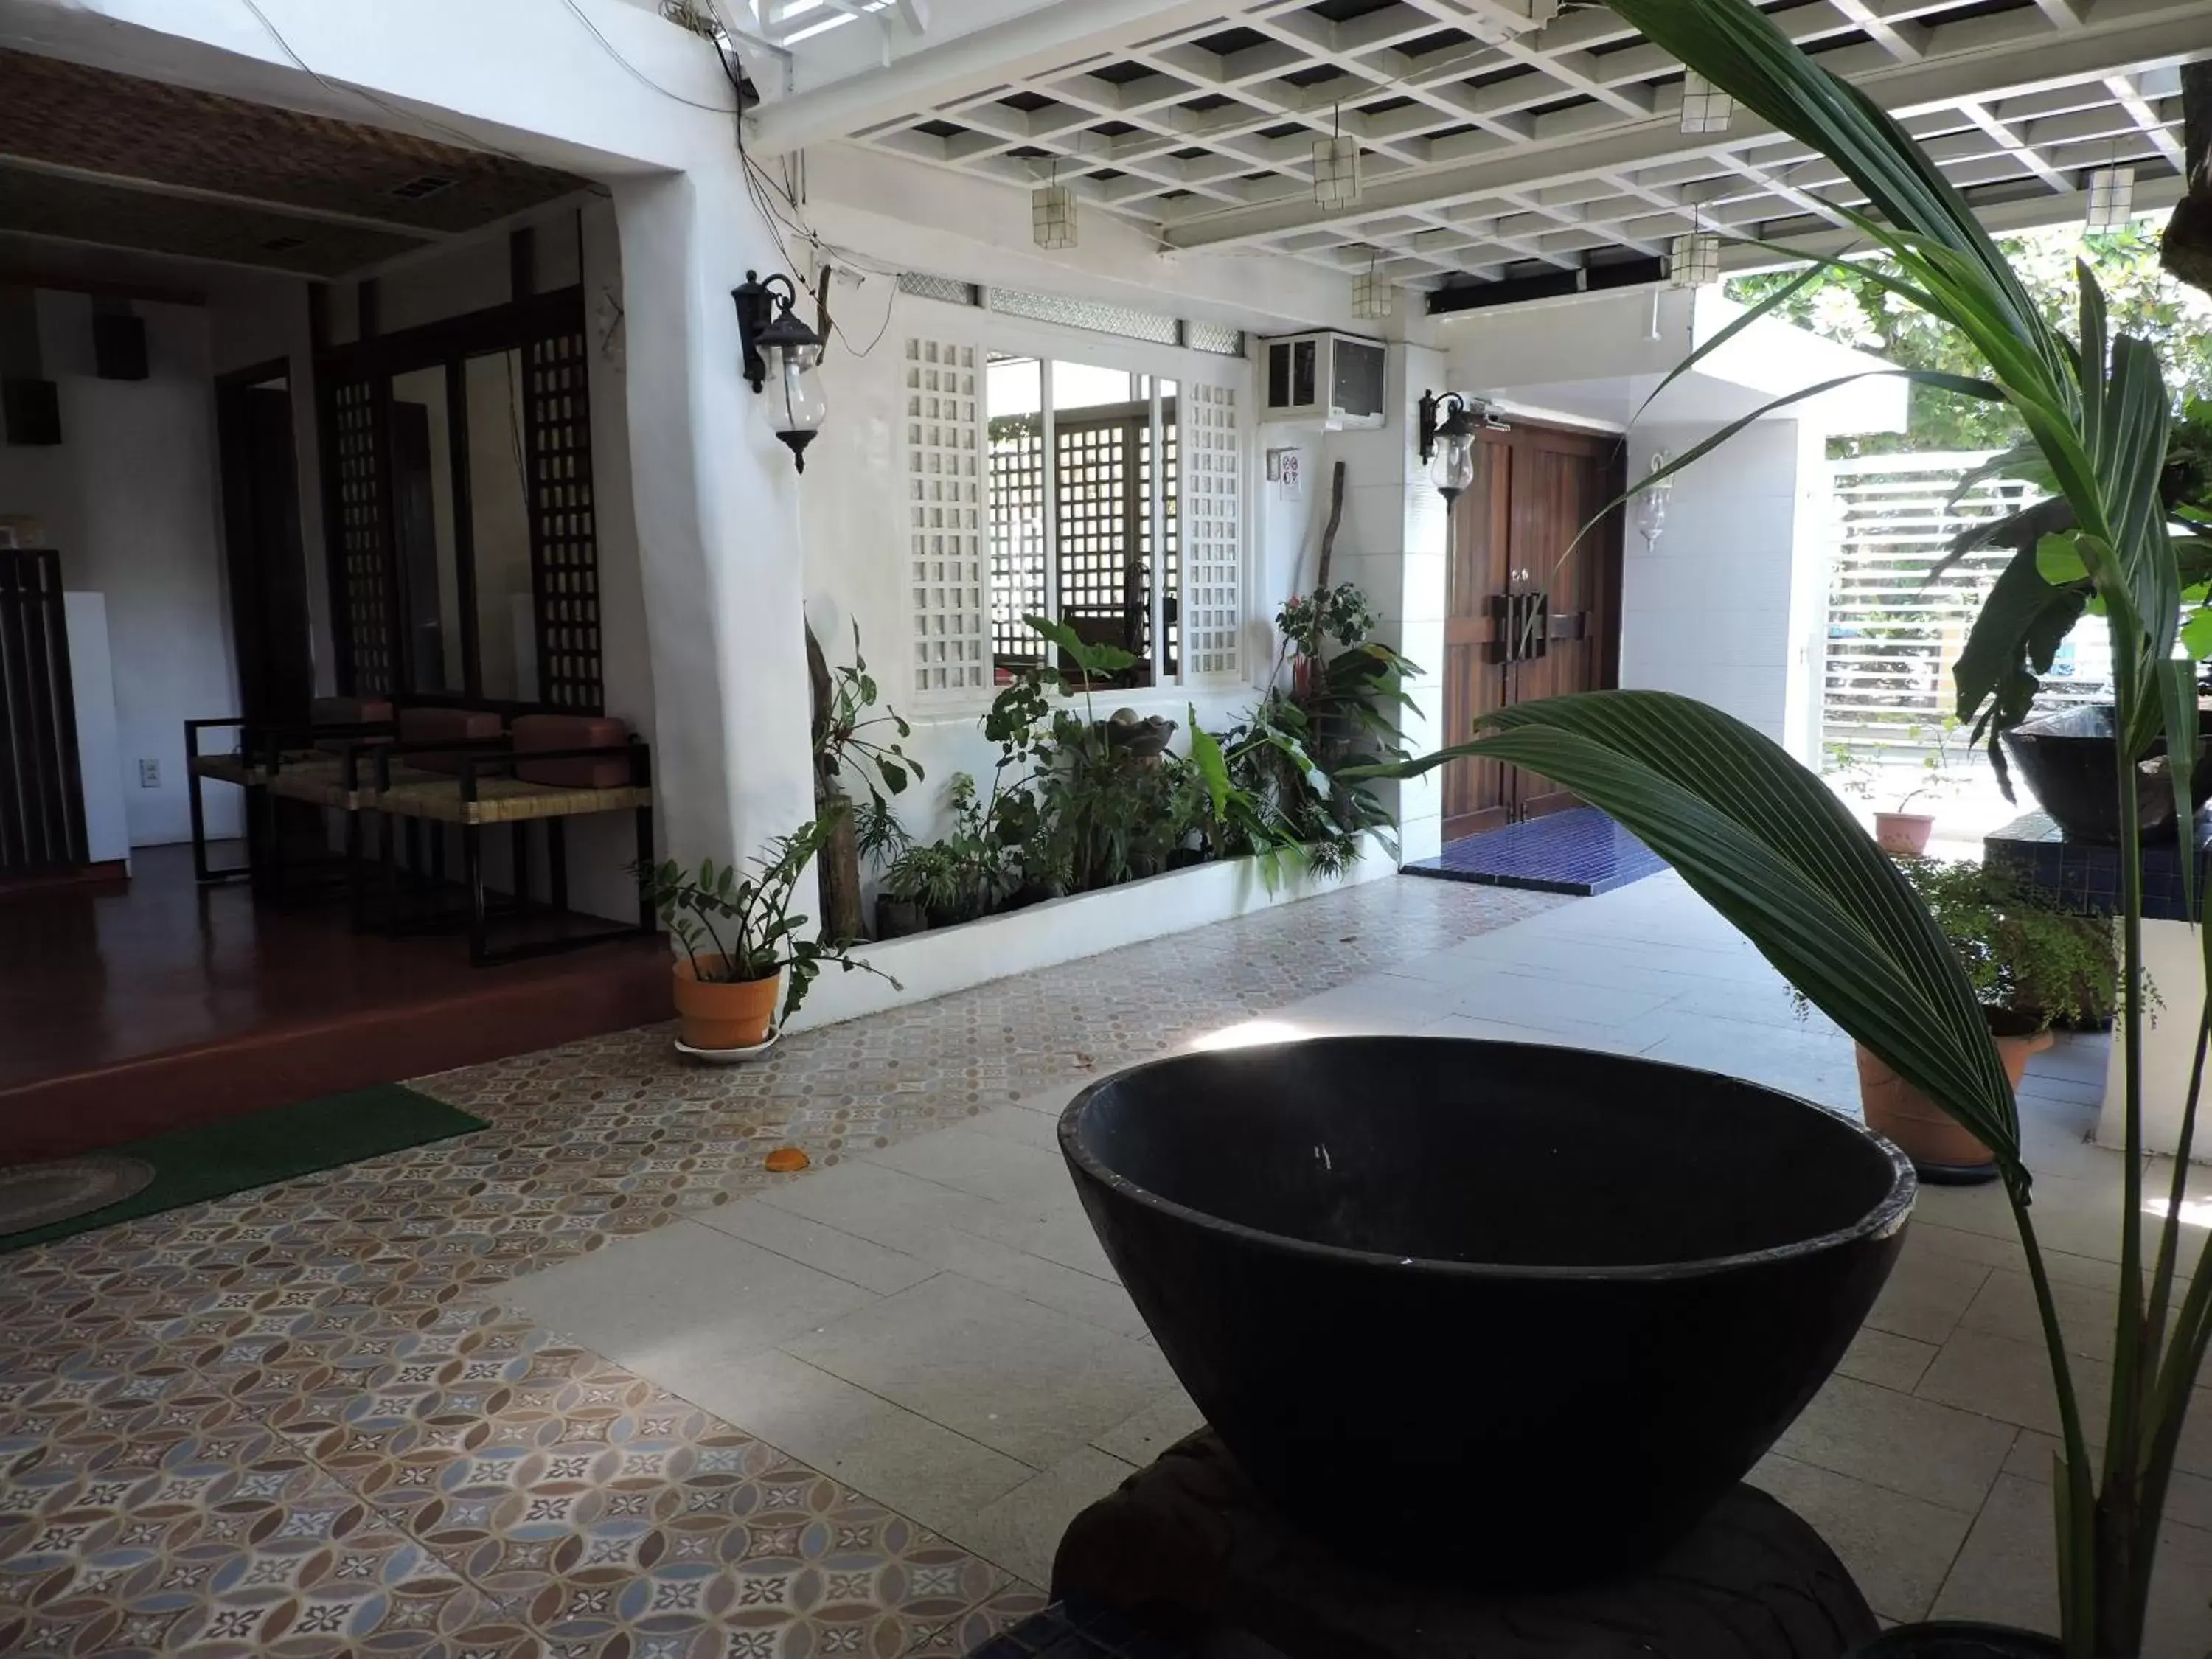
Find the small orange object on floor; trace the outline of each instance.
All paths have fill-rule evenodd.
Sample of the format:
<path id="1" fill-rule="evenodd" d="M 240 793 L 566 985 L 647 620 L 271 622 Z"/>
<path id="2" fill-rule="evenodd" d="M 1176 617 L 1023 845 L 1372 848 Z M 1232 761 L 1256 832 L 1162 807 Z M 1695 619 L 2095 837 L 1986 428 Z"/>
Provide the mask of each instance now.
<path id="1" fill-rule="evenodd" d="M 776 1149 L 767 1154 L 764 1167 L 771 1173 L 789 1173 L 801 1171 L 810 1168 L 811 1159 L 805 1151 L 797 1147 L 787 1146 Z"/>

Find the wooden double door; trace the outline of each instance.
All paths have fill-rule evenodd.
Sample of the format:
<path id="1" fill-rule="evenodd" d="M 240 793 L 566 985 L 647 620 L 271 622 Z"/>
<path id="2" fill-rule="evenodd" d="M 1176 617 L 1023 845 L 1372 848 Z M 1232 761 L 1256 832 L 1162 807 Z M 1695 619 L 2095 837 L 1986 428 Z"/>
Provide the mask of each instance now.
<path id="1" fill-rule="evenodd" d="M 1467 740 L 1478 717 L 1499 708 L 1558 694 L 1615 686 L 1619 678 L 1622 517 L 1616 508 L 1577 544 L 1577 532 L 1620 494 L 1626 484 L 1624 446 L 1620 438 L 1514 421 L 1511 430 L 1483 432 L 1475 451 L 1475 478 L 1452 511 L 1445 665 L 1446 736 L 1453 743 Z M 1492 762 L 1461 759 L 1445 769 L 1443 836 L 1446 842 L 1576 805 L 1576 797 L 1533 774 Z"/>

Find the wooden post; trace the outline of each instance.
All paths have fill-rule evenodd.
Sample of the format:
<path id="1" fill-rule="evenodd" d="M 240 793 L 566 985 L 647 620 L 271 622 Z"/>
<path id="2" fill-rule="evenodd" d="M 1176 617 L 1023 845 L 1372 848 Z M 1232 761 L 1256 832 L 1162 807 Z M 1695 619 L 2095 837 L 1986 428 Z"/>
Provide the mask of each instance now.
<path id="1" fill-rule="evenodd" d="M 2175 208 L 2161 241 L 2161 262 L 2168 273 L 2208 294 L 2212 294 L 2212 63 L 2200 62 L 2182 67 L 2185 194 Z"/>

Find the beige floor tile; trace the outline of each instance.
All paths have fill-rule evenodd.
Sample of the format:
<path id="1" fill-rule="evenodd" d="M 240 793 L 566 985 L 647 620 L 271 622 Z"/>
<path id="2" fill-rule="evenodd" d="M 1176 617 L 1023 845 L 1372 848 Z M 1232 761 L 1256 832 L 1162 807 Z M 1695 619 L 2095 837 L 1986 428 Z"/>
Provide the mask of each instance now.
<path id="1" fill-rule="evenodd" d="M 968 1279 L 1007 1291 L 1094 1326 L 1132 1338 L 1143 1337 L 1147 1329 L 1134 1304 L 1117 1280 L 1073 1268 L 1053 1260 L 999 1243 L 988 1238 L 956 1231 L 945 1234 L 932 1255 L 943 1267 Z"/>
<path id="2" fill-rule="evenodd" d="M 1870 1327 L 1861 1328 L 1837 1367 L 1839 1375 L 1910 1394 L 1938 1351 L 1936 1346 Z"/>
<path id="3" fill-rule="evenodd" d="M 877 1302 L 876 1292 L 696 1222 L 683 1220 L 509 1282 L 496 1300 L 683 1394 L 687 1382 Z"/>
<path id="4" fill-rule="evenodd" d="M 1175 1380 L 1157 1349 L 1045 1307 L 1012 1292 L 946 1273 L 785 1346 L 796 1357 L 1038 1468 L 1048 1468 L 1152 1401 Z"/>
<path id="5" fill-rule="evenodd" d="M 963 1127 L 977 1133 L 1000 1137 L 1060 1157 L 1057 1132 L 1058 1106 L 1047 1111 L 1024 1103 L 1017 1103 L 993 1109 L 967 1121 Z M 1052 1098 L 1066 1103 L 1058 1095 Z"/>
<path id="6" fill-rule="evenodd" d="M 880 1294 L 890 1294 L 930 1277 L 938 1268 L 930 1263 L 754 1198 L 743 1200 L 700 1212 L 699 1222 Z"/>
<path id="7" fill-rule="evenodd" d="M 899 1170 L 953 1189 L 999 1202 L 1021 1206 L 1052 1205 L 1073 1197 L 1072 1177 L 1059 1151 L 1025 1145 L 1001 1135 L 982 1134 L 963 1124 L 860 1154 L 860 1161 Z"/>
<path id="8" fill-rule="evenodd" d="M 1178 1385 L 1121 1423 L 1092 1438 L 1092 1446 L 1138 1467 L 1146 1466 L 1170 1446 L 1205 1426 L 1205 1418 Z"/>
<path id="9" fill-rule="evenodd" d="M 1780 1455 L 1770 1455 L 1747 1477 L 1813 1525 L 1836 1552 L 1876 1613 L 1892 1620 L 1908 1621 L 1926 1617 L 1974 1518 L 1972 1512 L 1934 1504 Z"/>
<path id="10" fill-rule="evenodd" d="M 1979 1505 L 2002 1467 L 2016 1431 L 2012 1425 L 1844 1376 L 1833 1377 L 1773 1449 L 1790 1457 L 1948 1507 L 1971 1511 Z"/>
<path id="11" fill-rule="evenodd" d="M 2010 1474 L 2001 1477 L 1972 1530 L 1934 1607 L 1936 1617 L 1993 1620 L 2047 1631 L 2055 1630 L 2059 1612 L 2055 1583 L 2054 1527 L 2050 1486 Z M 2144 1650 L 2145 1659 L 2197 1659 L 2212 1649 L 2212 1533 L 2171 1523 L 2163 1530 L 2154 1574 Z"/>
<path id="12" fill-rule="evenodd" d="M 1110 1493 L 1133 1473 L 1130 1465 L 1093 1448 L 1085 1446 L 976 1513 L 940 1528 L 946 1535 L 989 1561 L 1036 1584 L 1049 1584 L 1054 1558 L 1068 1522 L 1091 1504 Z"/>
<path id="13" fill-rule="evenodd" d="M 678 1391 L 682 1397 L 932 1529 L 976 1510 L 1032 1478 L 1030 1468 L 781 1352 L 773 1352 L 732 1364 Z"/>
<path id="14" fill-rule="evenodd" d="M 1906 1242 L 1905 1257 L 1923 1255 L 2026 1272 L 2026 1259 L 2007 1213 L 1996 1234 L 1944 1224 L 1935 1214 L 1947 1189 L 1923 1187 Z M 2047 1273 L 2053 1281 L 2111 1289 L 2118 1284 L 2118 1268 L 2112 1262 L 2045 1248 L 2042 1250 Z"/>
<path id="15" fill-rule="evenodd" d="M 1991 1271 L 1987 1264 L 1938 1255 L 1914 1244 L 1923 1230 L 1917 1224 L 1907 1231 L 1907 1243 L 1865 1322 L 1867 1328 L 1923 1343 L 1939 1344 L 1948 1338 Z"/>
<path id="16" fill-rule="evenodd" d="M 971 1195 L 899 1170 L 855 1160 L 762 1191 L 759 1200 L 889 1248 L 921 1254 L 912 1246 L 927 1243 L 971 1211 L 976 1200 Z"/>
<path id="17" fill-rule="evenodd" d="M 2165 1514 L 2168 1520 L 2212 1532 L 2212 1478 L 2178 1470 L 2171 1477 Z M 2032 1431 L 2024 1431 L 2016 1442 L 2005 1464 L 2005 1473 L 2048 1485 L 2054 1477 L 2054 1461 L 2061 1447 L 2056 1438 Z M 2101 1443 L 2093 1439 L 2088 1449 L 2093 1465 L 2101 1455 Z"/>

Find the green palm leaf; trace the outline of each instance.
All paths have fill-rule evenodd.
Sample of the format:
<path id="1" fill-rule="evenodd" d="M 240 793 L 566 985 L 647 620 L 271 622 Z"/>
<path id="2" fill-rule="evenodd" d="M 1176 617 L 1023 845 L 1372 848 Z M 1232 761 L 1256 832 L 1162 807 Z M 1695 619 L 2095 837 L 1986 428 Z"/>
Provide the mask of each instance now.
<path id="1" fill-rule="evenodd" d="M 1626 825 L 1673 865 L 1689 885 L 1737 927 L 1793 986 L 1992 1148 L 2014 1181 L 2023 1184 L 2015 1103 L 1967 978 L 1929 912 L 1826 785 L 1765 736 L 1726 714 L 1672 693 L 1610 690 L 1553 698 L 1502 711 L 1484 720 L 1478 739 L 1387 772 L 1408 776 L 1462 756 L 1520 765 L 1563 785 Z"/>

